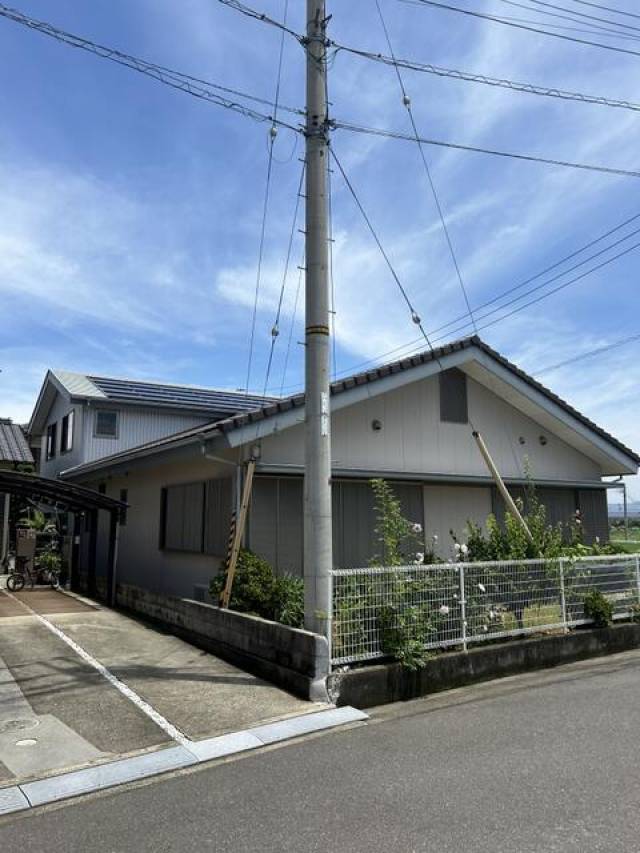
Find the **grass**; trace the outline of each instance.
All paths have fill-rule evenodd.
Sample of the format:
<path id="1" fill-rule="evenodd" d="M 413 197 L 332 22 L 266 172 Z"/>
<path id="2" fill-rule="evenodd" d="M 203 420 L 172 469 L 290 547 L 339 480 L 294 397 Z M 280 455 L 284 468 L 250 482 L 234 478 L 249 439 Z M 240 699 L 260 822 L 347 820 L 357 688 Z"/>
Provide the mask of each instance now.
<path id="1" fill-rule="evenodd" d="M 610 530 L 610 543 L 615 546 L 620 553 L 640 553 L 640 527 L 633 525 L 628 529 L 629 537 L 627 540 L 625 537 L 624 529 L 619 527 L 612 527 Z"/>

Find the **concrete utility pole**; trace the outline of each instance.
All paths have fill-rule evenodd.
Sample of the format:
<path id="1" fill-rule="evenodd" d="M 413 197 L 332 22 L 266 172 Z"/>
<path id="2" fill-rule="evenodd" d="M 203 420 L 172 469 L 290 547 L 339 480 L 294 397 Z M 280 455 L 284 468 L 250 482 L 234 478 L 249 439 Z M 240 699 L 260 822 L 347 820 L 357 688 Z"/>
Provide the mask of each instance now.
<path id="1" fill-rule="evenodd" d="M 305 419 L 304 536 L 305 628 L 331 638 L 331 603 L 332 535 L 330 403 L 329 391 L 330 349 L 328 264 L 328 141 L 326 69 L 326 27 L 325 0 L 307 0 L 307 111 L 306 134 L 306 216 Z"/>

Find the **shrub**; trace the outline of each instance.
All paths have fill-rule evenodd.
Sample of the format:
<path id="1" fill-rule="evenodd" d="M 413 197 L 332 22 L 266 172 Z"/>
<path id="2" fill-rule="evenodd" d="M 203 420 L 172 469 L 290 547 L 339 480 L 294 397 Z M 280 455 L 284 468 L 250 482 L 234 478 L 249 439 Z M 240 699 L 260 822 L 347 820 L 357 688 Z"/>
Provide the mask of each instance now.
<path id="1" fill-rule="evenodd" d="M 285 624 L 294 627 L 302 627 L 304 619 L 304 583 L 302 579 L 287 575 L 276 577 L 270 563 L 248 550 L 241 550 L 238 558 L 231 597 L 229 605 L 231 609 Z M 210 582 L 210 594 L 214 599 L 218 599 L 226 583 L 226 571 L 223 571 Z"/>
<path id="2" fill-rule="evenodd" d="M 594 626 L 598 628 L 604 628 L 610 625 L 613 619 L 613 605 L 603 594 L 600 590 L 594 589 L 586 593 L 583 599 L 583 605 L 585 618 L 593 620 Z"/>

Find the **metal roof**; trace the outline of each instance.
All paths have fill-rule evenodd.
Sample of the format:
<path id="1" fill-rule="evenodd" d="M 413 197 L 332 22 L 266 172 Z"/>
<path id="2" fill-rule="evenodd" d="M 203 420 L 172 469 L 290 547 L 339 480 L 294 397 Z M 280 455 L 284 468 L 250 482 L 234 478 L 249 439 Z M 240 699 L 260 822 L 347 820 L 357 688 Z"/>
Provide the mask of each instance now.
<path id="1" fill-rule="evenodd" d="M 450 354 L 467 349 L 476 348 L 484 352 L 579 421 L 599 436 L 640 465 L 640 456 L 577 410 L 564 400 L 491 348 L 476 335 L 466 338 L 359 373 L 333 383 L 330 388 L 332 396 L 346 392 L 353 388 L 374 382 L 388 376 L 410 370 L 423 364 L 439 360 Z M 78 466 L 63 474 L 72 476 L 96 468 L 101 468 L 140 456 L 147 455 L 197 440 L 217 432 L 226 433 L 238 428 L 261 421 L 292 409 L 304 406 L 305 396 L 303 392 L 288 397 L 272 400 L 267 404 L 223 419 L 206 423 L 190 429 L 84 465 Z"/>
<path id="2" fill-rule="evenodd" d="M 7 470 L 0 469 L 0 493 L 8 493 L 54 506 L 60 509 L 70 511 L 101 510 L 116 511 L 126 508 L 127 504 L 109 497 L 91 489 L 49 478 Z"/>
<path id="3" fill-rule="evenodd" d="M 265 398 L 238 392 L 179 385 L 163 384 L 144 381 L 88 376 L 87 379 L 101 392 L 103 397 L 111 401 L 137 405 L 176 408 L 203 412 L 222 417 L 255 408 L 264 402 Z M 268 396 L 267 401 L 275 399 Z"/>
<path id="4" fill-rule="evenodd" d="M 0 422 L 0 462 L 25 463 L 34 464 L 34 459 L 22 428 L 20 425 L 8 422 Z"/>

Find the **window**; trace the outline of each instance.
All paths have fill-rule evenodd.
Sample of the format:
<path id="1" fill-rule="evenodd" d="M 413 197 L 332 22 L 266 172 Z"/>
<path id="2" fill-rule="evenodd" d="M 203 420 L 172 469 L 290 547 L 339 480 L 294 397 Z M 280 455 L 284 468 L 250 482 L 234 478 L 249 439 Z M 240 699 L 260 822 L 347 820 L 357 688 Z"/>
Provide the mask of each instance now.
<path id="1" fill-rule="evenodd" d="M 442 422 L 458 423 L 463 424 L 468 423 L 467 378 L 465 373 L 460 370 L 453 368 L 440 373 L 439 379 L 440 383 L 440 418 Z"/>
<path id="2" fill-rule="evenodd" d="M 211 554 L 217 556 L 225 556 L 227 548 L 231 516 L 232 482 L 230 478 L 221 478 L 212 481 L 173 485 L 163 488 L 161 492 L 160 521 L 160 549 Z M 126 495 L 126 490 L 122 490 L 121 499 Z"/>
<path id="3" fill-rule="evenodd" d="M 56 455 L 57 423 L 52 423 L 47 426 L 46 441 L 46 459 L 48 460 L 53 459 Z"/>
<path id="4" fill-rule="evenodd" d="M 120 510 L 119 517 L 119 522 L 120 526 L 126 526 L 127 522 L 127 507 L 125 507 Z M 119 498 L 122 503 L 128 503 L 128 489 L 120 489 L 120 498 Z"/>
<path id="5" fill-rule="evenodd" d="M 117 438 L 118 426 L 118 412 L 108 410 L 98 409 L 96 411 L 95 436 L 103 438 Z"/>
<path id="6" fill-rule="evenodd" d="M 74 412 L 72 409 L 68 414 L 63 417 L 61 428 L 60 453 L 64 453 L 69 452 L 73 446 Z"/>

